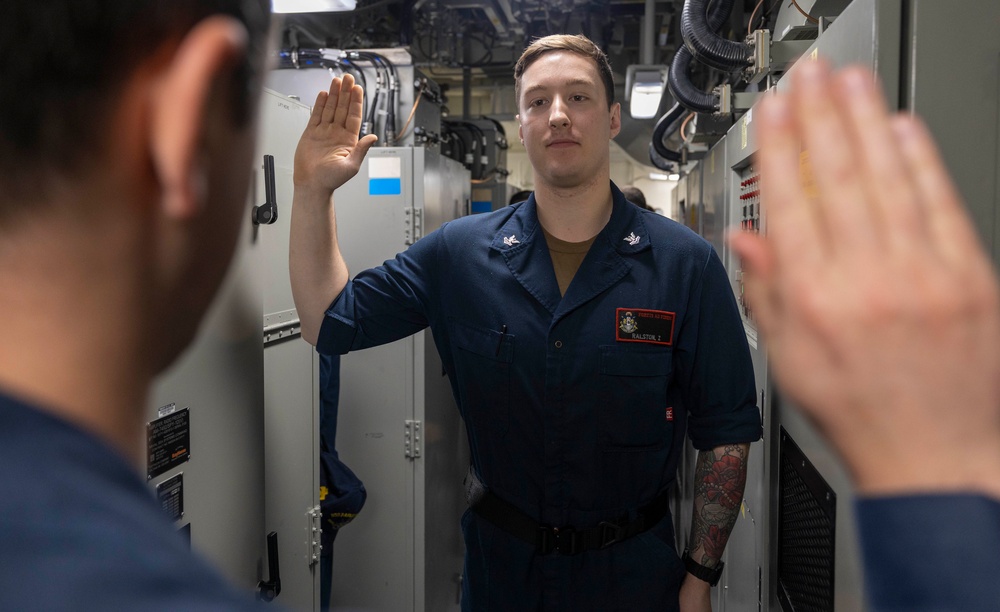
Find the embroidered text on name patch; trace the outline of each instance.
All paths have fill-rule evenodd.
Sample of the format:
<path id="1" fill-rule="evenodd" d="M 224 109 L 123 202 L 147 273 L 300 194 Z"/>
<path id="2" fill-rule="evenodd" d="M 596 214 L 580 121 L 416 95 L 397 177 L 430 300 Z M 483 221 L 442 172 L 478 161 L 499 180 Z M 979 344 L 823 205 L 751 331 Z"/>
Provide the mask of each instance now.
<path id="1" fill-rule="evenodd" d="M 616 313 L 616 340 L 623 342 L 637 342 L 671 346 L 676 313 L 666 311 L 626 308 L 617 308 Z"/>

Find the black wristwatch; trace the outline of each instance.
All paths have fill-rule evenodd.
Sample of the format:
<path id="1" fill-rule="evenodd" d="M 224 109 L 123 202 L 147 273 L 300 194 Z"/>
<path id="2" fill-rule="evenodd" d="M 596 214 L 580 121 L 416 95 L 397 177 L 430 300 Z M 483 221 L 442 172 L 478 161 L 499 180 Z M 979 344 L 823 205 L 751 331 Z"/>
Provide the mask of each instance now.
<path id="1" fill-rule="evenodd" d="M 687 571 L 696 577 L 708 583 L 713 587 L 717 585 L 721 577 L 724 566 L 724 563 L 720 561 L 716 568 L 710 568 L 698 563 L 691 558 L 688 550 L 685 550 L 682 556 L 682 560 Z"/>

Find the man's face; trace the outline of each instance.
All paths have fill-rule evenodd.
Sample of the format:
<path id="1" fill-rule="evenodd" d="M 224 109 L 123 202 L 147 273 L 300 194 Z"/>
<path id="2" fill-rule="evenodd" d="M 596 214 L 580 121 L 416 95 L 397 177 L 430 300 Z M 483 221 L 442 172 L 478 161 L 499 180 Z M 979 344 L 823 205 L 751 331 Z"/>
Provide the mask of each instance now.
<path id="1" fill-rule="evenodd" d="M 620 105 L 616 103 L 609 110 L 607 96 L 595 62 L 587 57 L 567 51 L 554 51 L 542 55 L 523 72 L 521 79 L 521 91 L 518 107 L 519 136 L 524 144 L 537 182 L 555 188 L 572 188 L 586 184 L 602 173 L 607 173 L 609 164 L 609 140 L 620 132 Z"/>

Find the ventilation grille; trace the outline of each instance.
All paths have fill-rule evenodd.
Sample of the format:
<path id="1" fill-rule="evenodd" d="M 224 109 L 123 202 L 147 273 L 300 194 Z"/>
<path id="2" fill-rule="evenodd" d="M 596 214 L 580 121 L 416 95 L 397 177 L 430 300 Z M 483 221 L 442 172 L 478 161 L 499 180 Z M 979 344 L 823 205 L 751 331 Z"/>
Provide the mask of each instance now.
<path id="1" fill-rule="evenodd" d="M 835 549 L 836 495 L 782 427 L 781 431 L 778 535 L 779 541 L 778 564 L 778 597 L 783 610 L 787 612 L 832 612 L 834 608 L 834 573 Z"/>

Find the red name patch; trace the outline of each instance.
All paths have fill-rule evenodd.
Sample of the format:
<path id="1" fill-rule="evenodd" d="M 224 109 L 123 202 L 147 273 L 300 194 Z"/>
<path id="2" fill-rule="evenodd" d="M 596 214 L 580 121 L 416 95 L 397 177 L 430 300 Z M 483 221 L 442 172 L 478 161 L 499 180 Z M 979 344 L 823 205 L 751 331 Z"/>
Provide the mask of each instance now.
<path id="1" fill-rule="evenodd" d="M 637 342 L 671 346 L 675 320 L 676 316 L 674 312 L 644 309 L 618 308 L 616 312 L 616 340 L 622 342 Z"/>

